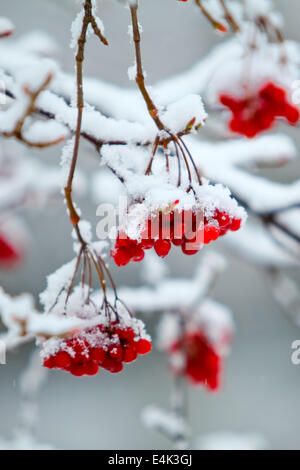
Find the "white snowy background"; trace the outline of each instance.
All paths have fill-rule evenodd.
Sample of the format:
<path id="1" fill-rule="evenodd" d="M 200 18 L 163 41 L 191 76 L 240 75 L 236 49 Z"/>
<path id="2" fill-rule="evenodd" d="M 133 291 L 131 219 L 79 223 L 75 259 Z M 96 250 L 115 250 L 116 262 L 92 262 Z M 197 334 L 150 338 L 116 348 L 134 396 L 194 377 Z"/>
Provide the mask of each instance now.
<path id="1" fill-rule="evenodd" d="M 210 395 L 201 389 L 190 389 L 191 424 L 197 435 L 224 431 L 262 434 L 273 448 L 300 448 L 299 430 L 300 416 L 299 398 L 300 366 L 291 365 L 291 343 L 300 337 L 300 331 L 284 317 L 270 295 L 262 274 L 227 254 L 229 262 L 228 273 L 222 277 L 214 291 L 214 297 L 229 306 L 235 314 L 236 331 L 232 352 L 227 361 L 223 391 L 217 395 Z M 106 449 L 145 448 L 166 448 L 170 443 L 158 434 L 141 428 L 140 412 L 145 405 L 153 403 L 168 404 L 171 381 L 166 372 L 166 365 L 158 352 L 154 353 L 127 367 L 125 372 L 115 376 L 102 372 L 93 378 L 75 379 L 68 374 L 52 372 L 43 387 L 39 400 L 41 417 L 38 427 L 38 439 L 59 448 L 102 448 Z M 141 0 L 141 21 L 144 25 L 143 41 L 144 63 L 149 84 L 182 71 L 206 54 L 209 47 L 219 41 L 207 23 L 192 6 L 177 4 L 175 0 Z M 54 205 L 46 210 L 26 210 L 26 220 L 33 234 L 31 250 L 24 265 L 17 271 L 6 273 L 0 272 L 0 283 L 11 295 L 26 291 L 38 294 L 45 287 L 45 276 L 72 257 L 69 225 L 63 205 Z M 40 29 L 54 36 L 59 46 L 59 60 L 70 73 L 73 69 L 73 54 L 68 47 L 70 23 L 76 9 L 72 0 L 7 0 L 1 2 L 0 14 L 13 19 L 18 36 L 34 29 Z M 111 46 L 107 48 L 100 47 L 93 37 L 87 47 L 85 70 L 90 76 L 97 76 L 117 84 L 128 86 L 127 68 L 132 62 L 132 53 L 127 36 L 128 13 L 118 1 L 103 0 L 100 13 L 103 18 Z M 8 356 L 8 366 L 0 366 L 0 436 L 9 437 L 18 420 L 19 404 L 18 380 L 20 371 L 28 361 L 30 347 L 24 347 Z M 276 0 L 280 10 L 284 12 L 289 37 L 300 41 L 298 20 L 300 9 L 299 0 Z M 279 182 L 290 182 L 300 176 L 300 165 L 297 159 L 287 167 L 277 170 L 264 170 L 264 174 Z M 180 276 L 191 276 L 197 259 L 178 256 L 178 250 L 171 260 L 172 269 Z M 138 266 L 131 266 L 125 270 L 113 269 L 116 281 L 132 285 L 140 283 Z M 98 168 L 95 153 L 82 151 L 79 161 L 89 173 Z M 59 163 L 60 150 L 31 151 L 45 162 Z M 95 207 L 85 199 L 79 201 L 87 217 L 96 223 Z M 291 132 L 300 147 L 297 131 Z M 222 252 L 222 245 L 215 244 L 216 248 Z M 149 330 L 155 323 L 149 319 Z"/>

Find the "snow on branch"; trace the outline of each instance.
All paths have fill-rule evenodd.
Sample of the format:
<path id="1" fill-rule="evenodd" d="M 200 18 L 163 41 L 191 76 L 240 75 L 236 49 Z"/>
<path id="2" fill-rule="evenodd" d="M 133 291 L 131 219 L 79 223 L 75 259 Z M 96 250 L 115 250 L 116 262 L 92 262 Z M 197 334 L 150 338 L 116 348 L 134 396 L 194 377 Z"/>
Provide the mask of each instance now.
<path id="1" fill-rule="evenodd" d="M 56 199 L 60 196 L 63 177 L 61 170 L 44 163 L 39 160 L 28 155 L 20 145 L 11 141 L 9 145 L 6 141 L 1 139 L 0 160 L 0 214 L 7 214 L 9 211 L 19 207 L 36 204 L 39 206 L 45 203 L 50 199 Z M 85 176 L 79 171 L 75 178 L 74 187 L 75 191 L 81 194 L 85 191 Z"/>
<path id="2" fill-rule="evenodd" d="M 209 293 L 214 285 L 219 274 L 222 273 L 225 267 L 225 262 L 222 256 L 213 252 L 211 252 L 205 256 L 196 270 L 194 277 L 192 279 L 178 278 L 171 279 L 167 277 L 165 280 L 161 278 L 157 285 L 150 287 L 137 287 L 133 288 L 125 287 L 118 288 L 119 296 L 134 310 L 143 313 L 160 313 L 164 311 L 176 311 L 185 309 L 200 304 Z M 152 275 L 154 279 L 158 268 L 156 264 L 150 263 L 150 269 L 155 270 Z M 149 262 L 147 266 L 149 270 Z M 149 278 L 150 272 L 147 276 Z"/>
<path id="3" fill-rule="evenodd" d="M 247 208 L 257 213 L 267 214 L 300 205 L 299 183 L 285 184 L 273 182 L 257 175 L 252 174 L 246 171 L 247 167 L 260 166 L 275 166 L 290 162 L 296 155 L 296 149 L 292 140 L 284 135 L 258 137 L 254 142 L 237 141 L 214 144 L 205 143 L 192 137 L 186 137 L 187 142 L 195 157 L 197 164 L 207 178 L 216 182 L 221 182 L 229 187 L 234 195 L 245 203 Z M 255 187 L 255 191 L 250 190 Z"/>
<path id="4" fill-rule="evenodd" d="M 65 337 L 79 331 L 87 326 L 88 322 L 77 317 L 66 317 L 59 315 L 42 315 L 35 309 L 33 297 L 29 294 L 23 294 L 16 297 L 12 297 L 5 293 L 1 287 L 0 292 L 0 318 L 8 332 L 1 334 L 0 338 L 6 345 L 7 349 L 12 349 L 20 345 L 33 340 L 37 336 L 41 336 L 45 338 L 54 337 Z"/>
<path id="5" fill-rule="evenodd" d="M 229 234 L 224 242 L 234 254 L 238 255 L 242 260 L 260 267 L 276 267 L 281 269 L 300 266 L 300 259 L 298 258 L 284 246 L 277 242 L 271 234 L 265 227 L 260 224 L 256 224 L 248 222 L 246 227 L 240 232 L 238 236 L 234 234 Z"/>
<path id="6" fill-rule="evenodd" d="M 13 137 L 31 147 L 43 148 L 55 145 L 66 138 L 68 131 L 62 124 L 55 122 L 44 122 L 42 121 L 31 123 L 31 115 L 35 112 L 37 99 L 42 92 L 49 84 L 53 75 L 53 71 L 52 64 L 43 64 L 43 66 L 39 65 L 35 67 L 19 68 L 17 72 L 16 83 L 14 87 L 14 91 L 16 99 L 6 111 L 0 112 L 0 133 L 6 137 Z"/>
<path id="7" fill-rule="evenodd" d="M 188 432 L 187 424 L 185 420 L 174 412 L 170 412 L 160 408 L 155 405 L 149 405 L 142 410 L 141 419 L 144 426 L 149 429 L 154 430 L 162 434 L 166 437 L 172 441 L 176 441 L 185 437 Z"/>

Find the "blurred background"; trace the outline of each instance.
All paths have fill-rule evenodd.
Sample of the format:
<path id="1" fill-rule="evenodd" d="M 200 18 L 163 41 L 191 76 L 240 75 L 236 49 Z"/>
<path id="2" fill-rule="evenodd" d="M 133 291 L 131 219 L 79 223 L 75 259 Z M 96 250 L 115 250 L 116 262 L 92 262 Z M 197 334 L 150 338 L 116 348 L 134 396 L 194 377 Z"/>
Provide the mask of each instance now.
<path id="1" fill-rule="evenodd" d="M 291 365 L 291 343 L 300 337 L 300 331 L 285 318 L 269 294 L 262 275 L 256 270 L 226 254 L 229 262 L 227 274 L 221 278 L 214 291 L 214 297 L 232 308 L 236 324 L 236 331 L 231 354 L 226 363 L 223 390 L 218 394 L 212 395 L 200 388 L 189 388 L 190 421 L 195 436 L 214 431 L 226 431 L 262 434 L 274 449 L 300 449 L 300 411 L 299 401 L 300 379 L 300 366 Z M 61 372 L 51 372 L 39 396 L 40 420 L 38 427 L 38 439 L 59 448 L 70 449 L 164 449 L 170 446 L 169 441 L 154 432 L 143 429 L 140 419 L 140 411 L 145 405 L 153 403 L 168 407 L 172 380 L 168 374 L 165 358 L 156 351 L 130 366 L 120 374 L 114 375 L 101 371 L 96 377 L 78 379 Z M 185 70 L 208 52 L 209 48 L 221 40 L 193 5 L 179 3 L 174 0 L 140 0 L 140 20 L 143 26 L 143 52 L 148 84 Z M 63 205 L 59 203 L 43 210 L 26 210 L 25 218 L 32 234 L 30 250 L 25 262 L 17 271 L 0 272 L 0 285 L 12 295 L 27 291 L 36 295 L 44 289 L 46 276 L 71 258 L 70 228 Z M 121 2 L 113 0 L 103 0 L 98 4 L 111 46 L 104 49 L 93 37 L 89 41 L 86 54 L 85 73 L 124 86 L 132 86 L 127 77 L 127 67 L 133 63 L 133 57 L 128 38 L 129 13 Z M 16 27 L 16 37 L 36 29 L 48 32 L 58 42 L 59 60 L 65 70 L 73 72 L 73 52 L 69 49 L 70 25 L 78 6 L 77 2 L 69 0 L 2 0 L 0 14 L 12 19 Z M 27 345 L 10 354 L 6 366 L 0 365 L 0 436 L 9 438 L 18 422 L 19 406 L 18 382 L 20 373 L 28 361 L 31 348 Z M 277 1 L 276 3 L 285 16 L 287 37 L 300 41 L 299 22 L 300 5 L 298 0 Z M 170 265 L 175 276 L 191 276 L 200 255 L 191 259 L 178 256 L 171 258 Z M 112 270 L 119 284 L 141 284 L 139 267 L 133 266 Z M 288 182 L 300 177 L 300 165 L 297 161 L 286 168 L 265 172 L 268 176 L 279 181 Z M 80 157 L 80 165 L 89 175 L 98 165 L 97 157 L 84 145 Z M 54 150 L 32 151 L 44 161 L 59 165 L 60 150 L 57 146 Z M 82 199 L 77 201 L 87 217 L 96 224 L 95 206 L 88 200 Z M 155 333 L 156 318 L 146 318 L 147 328 Z M 290 131 L 300 145 L 296 130 Z M 217 242 L 216 249 L 223 251 L 222 245 Z"/>

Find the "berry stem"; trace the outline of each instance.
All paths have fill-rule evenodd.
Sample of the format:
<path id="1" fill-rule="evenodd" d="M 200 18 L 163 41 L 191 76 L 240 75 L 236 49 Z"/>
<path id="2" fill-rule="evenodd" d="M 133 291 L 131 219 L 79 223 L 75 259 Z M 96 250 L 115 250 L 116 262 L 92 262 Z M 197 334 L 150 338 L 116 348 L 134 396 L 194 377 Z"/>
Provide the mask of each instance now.
<path id="1" fill-rule="evenodd" d="M 130 5 L 131 18 L 133 31 L 133 38 L 135 47 L 136 67 L 136 82 L 147 106 L 148 111 L 151 117 L 154 121 L 157 127 L 161 131 L 166 130 L 164 125 L 160 119 L 158 115 L 158 111 L 146 88 L 145 83 L 145 79 L 143 71 L 141 49 L 141 40 L 137 13 L 138 9 L 138 0 L 132 5 Z"/>
<path id="2" fill-rule="evenodd" d="M 75 208 L 72 197 L 72 185 L 76 167 L 78 157 L 81 132 L 84 103 L 83 88 L 83 69 L 84 55 L 87 33 L 90 23 L 95 33 L 104 45 L 109 45 L 106 39 L 102 34 L 98 27 L 93 15 L 92 8 L 92 0 L 85 0 L 84 5 L 84 17 L 83 17 L 81 33 L 77 42 L 76 65 L 77 102 L 77 120 L 73 153 L 71 164 L 66 186 L 64 189 L 67 204 L 69 211 L 70 220 L 76 231 L 78 239 L 83 248 L 87 245 L 81 234 L 78 225 L 80 218 Z"/>
<path id="3" fill-rule="evenodd" d="M 215 29 L 219 30 L 223 30 L 224 26 L 212 16 L 212 15 L 203 5 L 201 0 L 195 0 L 196 5 L 199 7 L 202 13 L 212 25 Z"/>
<path id="4" fill-rule="evenodd" d="M 223 9 L 225 16 L 226 19 L 228 23 L 231 27 L 234 32 L 237 33 L 240 31 L 240 27 L 233 16 L 229 10 L 229 9 L 226 4 L 225 0 L 219 0 L 220 3 Z"/>

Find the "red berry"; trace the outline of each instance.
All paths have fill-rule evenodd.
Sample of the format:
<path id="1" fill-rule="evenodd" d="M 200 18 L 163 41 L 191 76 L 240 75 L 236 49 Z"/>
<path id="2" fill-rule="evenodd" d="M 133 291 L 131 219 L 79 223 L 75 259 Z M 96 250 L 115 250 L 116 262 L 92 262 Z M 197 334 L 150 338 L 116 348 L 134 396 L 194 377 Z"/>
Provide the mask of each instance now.
<path id="1" fill-rule="evenodd" d="M 137 351 L 135 344 L 134 344 L 127 347 L 124 350 L 124 354 L 123 361 L 127 363 L 134 362 L 132 361 L 136 360 L 138 354 Z"/>
<path id="2" fill-rule="evenodd" d="M 217 211 L 216 216 L 216 218 L 218 222 L 220 227 L 224 227 L 228 225 L 230 221 L 230 216 L 225 212 Z"/>
<path id="3" fill-rule="evenodd" d="M 111 255 L 118 266 L 123 266 L 127 265 L 130 261 L 131 260 L 131 256 L 129 252 L 126 248 L 118 248 L 116 249 L 111 251 Z"/>
<path id="4" fill-rule="evenodd" d="M 182 251 L 185 255 L 192 255 L 197 254 L 200 248 L 200 245 L 198 244 L 193 244 L 193 243 L 185 240 L 181 247 Z"/>
<path id="5" fill-rule="evenodd" d="M 142 354 L 140 355 L 146 354 L 150 352 L 152 348 L 152 346 L 151 342 L 145 339 L 140 339 L 137 343 L 137 350 L 138 354 Z"/>
<path id="6" fill-rule="evenodd" d="M 55 367 L 55 363 L 54 358 L 53 356 L 49 356 L 48 358 L 44 359 L 43 365 L 45 365 L 43 366 L 51 369 Z"/>
<path id="7" fill-rule="evenodd" d="M 71 360 L 72 360 L 71 356 L 65 351 L 60 351 L 55 355 L 54 360 L 55 367 L 59 368 L 64 369 L 68 368 L 71 364 Z"/>
<path id="8" fill-rule="evenodd" d="M 133 329 L 131 328 L 121 329 L 117 328 L 115 331 L 115 332 L 119 337 L 121 340 L 125 340 L 125 342 L 131 342 L 133 341 L 135 337 L 135 333 Z"/>
<path id="9" fill-rule="evenodd" d="M 204 243 L 207 244 L 211 242 L 212 240 L 216 240 L 219 237 L 220 233 L 220 228 L 213 225 L 206 224 L 204 228 Z"/>
<path id="10" fill-rule="evenodd" d="M 121 345 L 116 345 L 114 344 L 110 346 L 109 351 L 109 356 L 114 359 L 120 361 L 122 360 L 123 356 L 123 349 Z"/>
<path id="11" fill-rule="evenodd" d="M 145 250 L 153 248 L 154 244 L 154 240 L 152 239 L 142 239 L 140 246 Z"/>
<path id="12" fill-rule="evenodd" d="M 291 104 L 286 104 L 284 112 L 284 115 L 291 125 L 297 124 L 300 118 L 300 114 L 299 109 L 294 106 L 290 105 Z"/>
<path id="13" fill-rule="evenodd" d="M 17 262 L 20 258 L 20 254 L 13 246 L 13 245 L 8 242 L 4 237 L 0 235 L 0 264 L 5 263 L 3 264 L 8 264 Z"/>
<path id="14" fill-rule="evenodd" d="M 104 360 L 106 356 L 106 353 L 103 348 L 99 347 L 100 348 L 94 348 L 91 353 L 91 358 L 95 361 L 99 363 L 102 363 Z"/>
<path id="15" fill-rule="evenodd" d="M 131 257 L 132 261 L 137 262 L 139 262 L 143 260 L 144 256 L 144 250 L 140 246 L 133 247 L 135 248 L 131 250 Z"/>
<path id="16" fill-rule="evenodd" d="M 71 374 L 78 377 L 83 376 L 85 373 L 85 366 L 82 364 L 76 364 L 76 363 L 71 365 L 70 370 Z"/>
<path id="17" fill-rule="evenodd" d="M 270 81 L 261 87 L 256 93 L 241 100 L 226 94 L 221 94 L 219 98 L 221 103 L 232 111 L 232 118 L 229 125 L 231 130 L 247 136 L 249 138 L 255 137 L 260 132 L 270 129 L 273 125 L 277 117 L 285 117 L 288 122 L 293 125 L 299 121 L 300 117 L 299 109 L 295 106 L 289 103 L 286 91 Z"/>
<path id="18" fill-rule="evenodd" d="M 199 331 L 200 332 L 188 333 L 178 341 L 177 340 L 169 350 L 170 354 L 180 351 L 185 355 L 185 360 L 184 373 L 189 380 L 196 385 L 205 385 L 209 390 L 213 391 L 218 389 L 220 384 L 221 359 L 203 333 Z M 177 373 L 176 368 L 173 372 Z"/>
<path id="19" fill-rule="evenodd" d="M 166 257 L 168 254 L 171 248 L 171 244 L 170 240 L 169 240 L 160 239 L 156 241 L 154 245 L 154 248 L 158 256 L 162 257 Z"/>
<path id="20" fill-rule="evenodd" d="M 109 324 L 99 324 L 95 326 L 87 328 L 84 333 L 80 333 L 69 339 L 62 340 L 57 345 L 61 348 L 55 355 L 47 357 L 44 361 L 44 366 L 48 368 L 58 368 L 70 372 L 73 376 L 92 375 L 96 375 L 100 366 L 114 373 L 120 372 L 123 368 L 123 362 L 131 362 L 136 359 L 138 353 L 145 354 L 151 350 L 151 343 L 145 339 L 136 341 L 136 335 L 135 330 L 137 327 L 136 320 L 132 317 L 131 321 L 132 326 L 125 327 L 121 319 L 113 321 Z M 106 346 L 93 346 L 101 341 Z"/>
<path id="21" fill-rule="evenodd" d="M 176 246 L 180 246 L 184 243 L 184 239 L 182 238 L 174 238 L 171 240 L 173 245 Z"/>
<path id="22" fill-rule="evenodd" d="M 241 219 L 233 219 L 231 223 L 229 228 L 230 228 L 231 231 L 236 231 L 240 229 L 241 227 L 241 221 L 242 223 Z"/>
<path id="23" fill-rule="evenodd" d="M 98 364 L 94 361 L 89 361 L 85 366 L 85 374 L 90 376 L 95 375 L 98 373 L 99 368 Z"/>
<path id="24" fill-rule="evenodd" d="M 116 360 L 110 358 L 106 358 L 102 365 L 102 367 L 112 373 L 117 373 L 122 371 L 123 370 L 123 366 L 122 362 L 118 361 L 114 361 Z"/>

